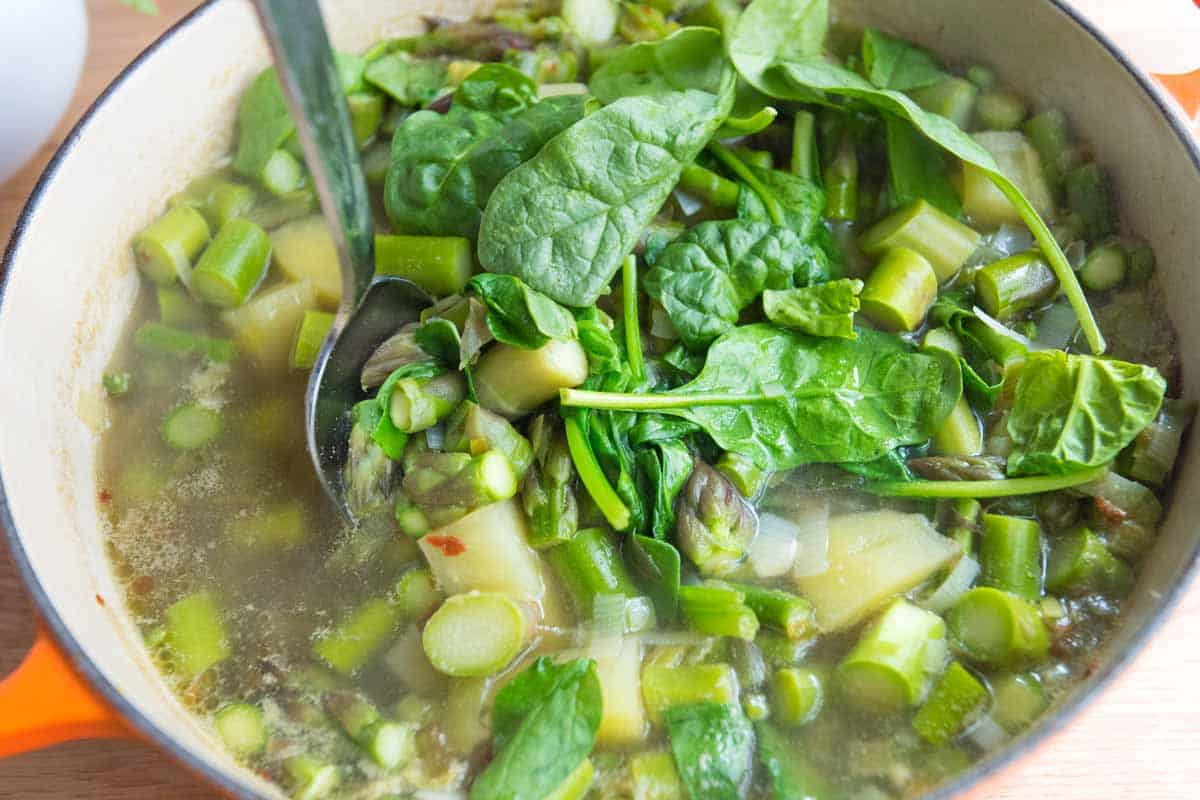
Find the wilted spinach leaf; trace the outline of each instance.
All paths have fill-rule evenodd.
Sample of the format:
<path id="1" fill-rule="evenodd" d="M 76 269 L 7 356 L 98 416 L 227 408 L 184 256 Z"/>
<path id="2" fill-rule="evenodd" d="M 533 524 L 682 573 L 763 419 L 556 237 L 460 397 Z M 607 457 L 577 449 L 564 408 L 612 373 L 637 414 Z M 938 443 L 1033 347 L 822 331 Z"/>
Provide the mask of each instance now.
<path id="1" fill-rule="evenodd" d="M 579 659 L 559 665 L 546 656 L 538 659 L 498 693 L 492 710 L 494 758 L 471 785 L 470 800 L 538 800 L 547 796 L 563 782 L 590 753 L 595 743 L 602 712 L 602 693 L 594 662 L 589 659 Z"/>
<path id="2" fill-rule="evenodd" d="M 672 751 L 681 777 L 691 797 L 707 800 L 740 800 L 751 771 L 755 745 L 754 730 L 739 706 L 731 704 L 699 703 L 671 708 L 665 713 Z"/>
<path id="3" fill-rule="evenodd" d="M 763 309 L 768 319 L 776 325 L 792 328 L 813 336 L 836 337 L 851 339 L 857 338 L 853 324 L 854 315 L 860 308 L 859 296 L 864 286 L 862 281 L 854 279 L 842 279 L 806 287 L 780 291 L 768 290 L 763 293 Z"/>
<path id="4" fill-rule="evenodd" d="M 676 613 L 678 589 L 680 585 L 682 561 L 678 550 L 668 542 L 641 535 L 635 535 L 629 538 L 627 557 L 655 604 L 656 611 L 662 621 L 673 619 Z"/>
<path id="5" fill-rule="evenodd" d="M 777 223 L 789 228 L 806 241 L 812 241 L 822 229 L 822 214 L 825 204 L 825 196 L 821 187 L 809 180 L 774 169 L 767 169 L 748 164 L 744 167 L 756 181 L 756 191 L 742 191 L 739 196 L 738 218 L 773 222 L 759 192 L 770 192 L 781 211 L 781 220 Z"/>
<path id="6" fill-rule="evenodd" d="M 723 92 L 730 66 L 723 54 L 721 33 L 708 28 L 689 27 L 682 29 L 659 41 L 639 43 L 623 48 L 593 75 L 588 88 L 602 103 L 610 104 L 624 97 L 643 96 L 660 98 L 689 90 L 700 90 L 716 96 Z"/>
<path id="7" fill-rule="evenodd" d="M 453 100 L 454 105 L 470 110 L 485 112 L 501 120 L 507 120 L 534 105 L 538 100 L 537 83 L 531 78 L 513 67 L 500 63 L 488 63 L 478 67 L 461 83 L 455 92 Z"/>
<path id="8" fill-rule="evenodd" d="M 385 54 L 369 63 L 363 73 L 366 81 L 387 94 L 402 106 L 424 106 L 436 98 L 438 93 L 447 83 L 447 68 L 441 61 L 429 59 L 417 59 L 404 52 Z"/>
<path id="9" fill-rule="evenodd" d="M 588 357 L 590 374 L 594 376 L 609 372 L 620 371 L 624 366 L 624 355 L 613 334 L 613 320 L 593 305 L 584 309 L 573 309 L 580 343 Z"/>
<path id="10" fill-rule="evenodd" d="M 906 41 L 891 36 L 869 27 L 863 33 L 861 47 L 863 62 L 868 80 L 879 88 L 901 91 L 909 91 L 933 85 L 943 81 L 947 76 L 937 59 L 926 50 Z"/>
<path id="11" fill-rule="evenodd" d="M 381 386 L 376 397 L 358 403 L 355 407 L 356 420 L 371 431 L 373 439 L 391 460 L 400 460 L 409 436 L 395 427 L 390 416 L 391 397 L 397 382 L 402 379 L 411 378 L 420 380 L 432 378 L 444 372 L 445 368 L 432 360 L 415 362 L 402 366 L 392 372 Z M 374 404 L 375 408 L 371 409 L 368 404 Z"/>
<path id="12" fill-rule="evenodd" d="M 826 800 L 835 796 L 824 777 L 809 764 L 803 753 L 789 743 L 782 733 L 765 721 L 754 725 L 757 735 L 759 760 L 770 779 L 771 800 Z"/>
<path id="13" fill-rule="evenodd" d="M 944 154 L 937 146 L 924 137 L 909 123 L 893 116 L 885 116 L 890 191 L 889 198 L 893 208 L 904 206 L 918 199 L 923 199 L 952 217 L 961 217 L 961 201 L 950 177 Z"/>
<path id="14" fill-rule="evenodd" d="M 1057 350 L 1029 353 L 1016 384 L 1013 407 L 1008 419 L 1008 431 L 1015 447 L 1007 460 L 1009 475 L 1061 474 L 1104 464 L 1115 458 L 1157 415 L 1165 392 L 1165 379 L 1151 366 L 1065 353 Z"/>
<path id="15" fill-rule="evenodd" d="M 530 288 L 517 278 L 509 275 L 481 274 L 473 277 L 468 285 L 488 308 L 486 323 L 496 340 L 523 349 L 538 349 L 553 339 L 566 339 L 575 336 L 575 322 L 570 312 L 544 295 Z"/>

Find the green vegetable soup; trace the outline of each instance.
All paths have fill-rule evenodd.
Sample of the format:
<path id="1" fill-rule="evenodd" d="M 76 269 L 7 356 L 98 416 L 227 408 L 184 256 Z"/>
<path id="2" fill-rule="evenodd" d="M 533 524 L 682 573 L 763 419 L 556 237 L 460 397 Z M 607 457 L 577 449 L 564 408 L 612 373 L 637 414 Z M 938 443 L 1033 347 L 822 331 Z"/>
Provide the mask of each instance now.
<path id="1" fill-rule="evenodd" d="M 242 96 L 235 149 L 227 165 L 187 186 L 131 244 L 145 280 L 127 336 L 103 380 L 112 408 L 100 477 L 112 558 L 148 647 L 179 695 L 236 757 L 295 797 L 696 800 L 919 797 L 1031 726 L 1089 672 L 1155 539 L 1192 407 L 1180 401 L 1175 336 L 1163 316 L 1153 250 L 1120 223 L 1112 182 L 1061 111 L 1031 107 L 983 65 L 954 65 L 881 31 L 832 27 L 824 0 L 621 3 L 550 0 L 338 56 L 349 110 L 377 208 L 377 272 L 411 279 L 432 297 L 419 322 L 400 325 L 362 367 L 362 397 L 347 419 L 342 495 L 356 522 L 348 525 L 321 490 L 305 448 L 302 395 L 341 294 L 336 258 L 273 69 L 259 74 Z"/>

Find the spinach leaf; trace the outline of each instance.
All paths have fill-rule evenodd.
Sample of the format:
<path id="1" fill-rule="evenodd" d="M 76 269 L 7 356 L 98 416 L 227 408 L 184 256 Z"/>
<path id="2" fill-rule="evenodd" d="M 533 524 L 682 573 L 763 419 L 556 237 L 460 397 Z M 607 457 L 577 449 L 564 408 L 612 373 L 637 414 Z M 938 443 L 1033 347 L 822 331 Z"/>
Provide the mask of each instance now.
<path id="1" fill-rule="evenodd" d="M 739 706 L 731 704 L 698 703 L 667 709 L 666 718 L 672 751 L 681 777 L 691 797 L 707 800 L 740 800 L 751 771 L 755 745 L 754 730 Z"/>
<path id="2" fill-rule="evenodd" d="M 656 98 L 626 97 L 586 117 L 550 141 L 535 157 L 501 180 L 485 209 L 479 236 L 479 260 L 487 271 L 517 275 L 532 287 L 569 306 L 590 306 L 602 293 L 679 180 L 683 167 L 694 159 L 726 117 L 732 100 L 733 76 L 727 69 L 719 96 L 695 89 Z"/>
<path id="3" fill-rule="evenodd" d="M 1008 459 L 1008 475 L 1062 474 L 1107 463 L 1116 457 L 1158 414 L 1167 383 L 1155 368 L 1144 365 L 1051 351 L 1039 351 L 1028 355 L 1016 384 L 1013 405 L 1007 424 L 1014 448 Z"/>
<path id="4" fill-rule="evenodd" d="M 927 51 L 909 42 L 891 36 L 869 27 L 863 33 L 861 47 L 863 63 L 868 80 L 879 88 L 901 91 L 909 91 L 926 87 L 939 83 L 947 77 L 938 60 Z"/>
<path id="5" fill-rule="evenodd" d="M 661 540 L 668 538 L 674 532 L 676 519 L 674 508 L 676 499 L 692 473 L 694 462 L 693 454 L 681 440 L 659 441 L 637 452 L 637 462 L 644 484 L 641 488 L 644 497 L 650 498 L 647 527 L 654 538 Z"/>
<path id="6" fill-rule="evenodd" d="M 836 337 L 851 339 L 857 338 L 853 324 L 854 314 L 860 307 L 859 297 L 864 285 L 862 281 L 854 279 L 842 279 L 812 286 L 780 291 L 768 290 L 763 293 L 763 309 L 768 319 L 776 325 L 793 328 L 813 336 Z"/>
<path id="7" fill-rule="evenodd" d="M 551 340 L 572 338 L 575 334 L 575 322 L 570 312 L 543 294 L 528 287 L 519 279 L 509 275 L 481 274 L 473 277 L 468 285 L 488 308 L 486 323 L 496 340 L 519 348 L 531 350 L 540 348 Z"/>
<path id="8" fill-rule="evenodd" d="M 488 63 L 478 67 L 461 83 L 455 92 L 453 100 L 454 105 L 470 110 L 485 112 L 501 120 L 507 120 L 534 105 L 538 99 L 537 83 L 531 78 L 513 67 L 500 63 Z"/>
<path id="9" fill-rule="evenodd" d="M 773 221 L 762 198 L 763 193 L 769 193 L 780 210 L 780 224 L 792 229 L 798 236 L 807 241 L 812 241 L 823 231 L 822 214 L 825 204 L 825 196 L 822 188 L 810 180 L 774 169 L 766 169 L 744 163 L 745 171 L 755 180 L 751 191 L 742 191 L 739 197 L 738 218 L 765 221 Z"/>
<path id="10" fill-rule="evenodd" d="M 421 324 L 414 334 L 416 342 L 424 352 L 446 365 L 456 369 L 459 367 L 461 351 L 461 335 L 456 325 L 450 320 L 438 317 L 434 317 Z"/>
<path id="11" fill-rule="evenodd" d="M 832 270 L 823 251 L 805 242 L 790 229 L 761 222 L 729 220 L 702 223 L 678 239 L 664 250 L 656 265 L 646 276 L 644 284 L 647 293 L 663 305 L 681 339 L 690 349 L 699 350 L 736 325 L 741 311 L 755 301 L 764 289 L 782 290 L 829 280 Z"/>
<path id="12" fill-rule="evenodd" d="M 368 426 L 372 433 L 372 438 L 389 458 L 397 461 L 401 459 L 409 436 L 395 427 L 390 416 L 391 396 L 398 381 L 407 378 L 422 380 L 432 378 L 443 373 L 446 368 L 433 361 L 420 361 L 407 364 L 393 371 L 381 386 L 375 398 L 370 399 L 356 405 L 355 410 L 356 418 L 365 425 L 372 419 L 374 424 Z M 366 403 L 375 403 L 378 415 L 366 408 L 359 409 Z"/>
<path id="13" fill-rule="evenodd" d="M 780 23 L 781 7 L 809 7 L 786 0 L 753 0 L 745 11 L 728 45 L 731 59 L 742 76 L 758 89 L 777 99 L 810 102 L 831 95 L 862 101 L 882 112 L 896 116 L 911 123 L 924 136 L 954 156 L 981 169 L 1015 207 L 1039 244 L 1079 320 L 1093 353 L 1103 354 L 1106 342 L 1097 325 L 1073 270 L 1049 228 L 1015 184 L 1001 172 L 995 160 L 987 150 L 945 117 L 925 111 L 903 93 L 877 88 L 856 73 L 826 61 L 819 56 L 819 48 L 805 51 L 797 42 L 811 42 L 819 31 L 823 37 L 828 21 L 806 17 L 800 22 L 812 30 L 795 32 L 796 42 L 782 41 L 777 37 L 753 30 L 750 20 Z"/>
<path id="14" fill-rule="evenodd" d="M 368 64 L 364 73 L 365 80 L 388 95 L 400 105 L 411 107 L 423 106 L 434 100 L 448 81 L 447 68 L 441 61 L 429 59 L 417 59 L 405 52 L 397 52 L 381 56 Z"/>
<path id="15" fill-rule="evenodd" d="M 695 377 L 702 370 L 704 363 L 704 355 L 690 350 L 682 345 L 676 345 L 663 356 L 661 361 L 689 380 Z"/>
<path id="16" fill-rule="evenodd" d="M 745 455 L 763 469 L 777 471 L 815 462 L 869 462 L 900 446 L 925 442 L 951 411 L 962 392 L 961 370 L 951 357 L 938 351 L 914 353 L 900 338 L 868 329 L 860 329 L 858 341 L 809 337 L 763 324 L 739 327 L 717 340 L 709 351 L 704 369 L 692 383 L 666 393 L 630 395 L 564 389 L 561 402 L 564 406 L 659 412 L 687 419 L 701 427 L 720 447 Z"/>
<path id="17" fill-rule="evenodd" d="M 790 745 L 785 736 L 769 723 L 760 722 L 755 725 L 758 743 L 758 757 L 770 780 L 771 800 L 828 800 L 835 795 L 820 772 L 811 766 L 799 748 Z"/>
<path id="18" fill-rule="evenodd" d="M 665 99 L 674 94 L 694 90 L 705 92 L 716 97 L 727 91 L 725 84 L 729 79 L 730 66 L 724 56 L 722 36 L 717 30 L 688 26 L 659 41 L 638 43 L 623 48 L 592 75 L 589 85 L 592 94 L 604 104 L 610 104 L 624 97 L 639 96 Z"/>
<path id="19" fill-rule="evenodd" d="M 972 403 L 984 410 L 991 410 L 1002 389 L 1003 379 L 1003 366 L 1010 361 L 1024 359 L 1028 348 L 1013 335 L 1007 336 L 997 329 L 984 324 L 972 308 L 973 290 L 967 287 L 943 292 L 934 303 L 929 316 L 935 323 L 948 327 L 962 342 L 964 353 L 959 359 L 963 375 L 964 389 Z"/>
<path id="20" fill-rule="evenodd" d="M 890 193 L 889 198 L 893 208 L 904 206 L 921 198 L 952 217 L 961 217 L 962 207 L 958 193 L 950 179 L 944 155 L 938 147 L 920 134 L 910 123 L 888 114 L 885 118 Z"/>
<path id="21" fill-rule="evenodd" d="M 505 123 L 492 114 L 455 106 L 445 115 L 423 110 L 409 117 L 396 132 L 392 145 L 392 162 L 386 177 L 384 199 L 388 217 L 399 231 L 419 234 L 475 237 L 488 199 L 503 177 L 536 154 L 548 141 L 583 117 L 587 100 L 579 96 L 561 96 L 538 102 Z"/>
<path id="22" fill-rule="evenodd" d="M 745 80 L 770 97 L 783 97 L 774 90 L 769 70 L 780 60 L 801 59 L 820 54 L 829 25 L 829 0 L 755 0 L 746 7 L 728 39 L 727 48 L 731 60 Z M 801 102 L 820 98 L 815 92 L 797 100 Z"/>
<path id="23" fill-rule="evenodd" d="M 593 305 L 584 309 L 574 309 L 576 326 L 580 343 L 588 357 L 589 365 L 589 374 L 594 376 L 609 372 L 619 371 L 624 365 L 623 354 L 613 335 L 613 320 Z"/>
<path id="24" fill-rule="evenodd" d="M 854 475 L 873 481 L 912 481 L 916 479 L 908 464 L 909 451 L 916 448 L 898 448 L 873 461 L 857 463 L 844 463 L 837 466 Z"/>
<path id="25" fill-rule="evenodd" d="M 669 620 L 675 617 L 677 606 L 677 596 L 681 581 L 682 559 L 677 549 L 668 542 L 641 535 L 635 535 L 629 538 L 627 558 L 653 601 L 660 620 Z"/>
<path id="26" fill-rule="evenodd" d="M 589 659 L 579 659 L 559 665 L 546 656 L 537 660 L 497 694 L 492 713 L 494 758 L 474 782 L 469 795 L 472 800 L 539 800 L 551 794 L 582 762 L 594 747 L 602 713 L 602 693 L 594 662 Z"/>

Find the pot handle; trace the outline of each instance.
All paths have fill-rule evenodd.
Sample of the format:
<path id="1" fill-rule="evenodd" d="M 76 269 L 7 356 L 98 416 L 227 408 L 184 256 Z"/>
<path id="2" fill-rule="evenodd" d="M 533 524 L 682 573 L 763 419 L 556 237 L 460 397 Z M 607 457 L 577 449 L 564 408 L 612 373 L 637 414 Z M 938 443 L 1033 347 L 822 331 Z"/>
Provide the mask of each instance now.
<path id="1" fill-rule="evenodd" d="M 0 683 L 0 758 L 80 739 L 136 739 L 135 733 L 112 707 L 102 699 L 79 673 L 43 625 L 39 621 L 34 643 L 21 665 Z"/>
<path id="2" fill-rule="evenodd" d="M 1179 74 L 1152 74 L 1153 78 L 1158 82 L 1160 86 L 1173 96 L 1193 125 L 1200 124 L 1200 68 L 1189 73 Z"/>

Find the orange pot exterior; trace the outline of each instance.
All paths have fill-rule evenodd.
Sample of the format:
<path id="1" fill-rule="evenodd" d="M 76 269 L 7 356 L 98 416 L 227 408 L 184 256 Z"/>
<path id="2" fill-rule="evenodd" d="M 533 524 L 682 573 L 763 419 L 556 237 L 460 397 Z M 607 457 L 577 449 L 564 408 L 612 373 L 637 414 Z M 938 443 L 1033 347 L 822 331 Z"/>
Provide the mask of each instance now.
<path id="1" fill-rule="evenodd" d="M 99 697 L 87 681 L 79 674 L 50 634 L 39 623 L 34 644 L 20 666 L 0 684 L 0 758 L 79 739 L 135 739 L 135 734 L 119 715 Z"/>
<path id="2" fill-rule="evenodd" d="M 1189 73 L 1176 75 L 1157 75 L 1153 76 L 1167 91 L 1171 93 L 1189 118 L 1195 123 L 1200 122 L 1200 68 Z"/>

